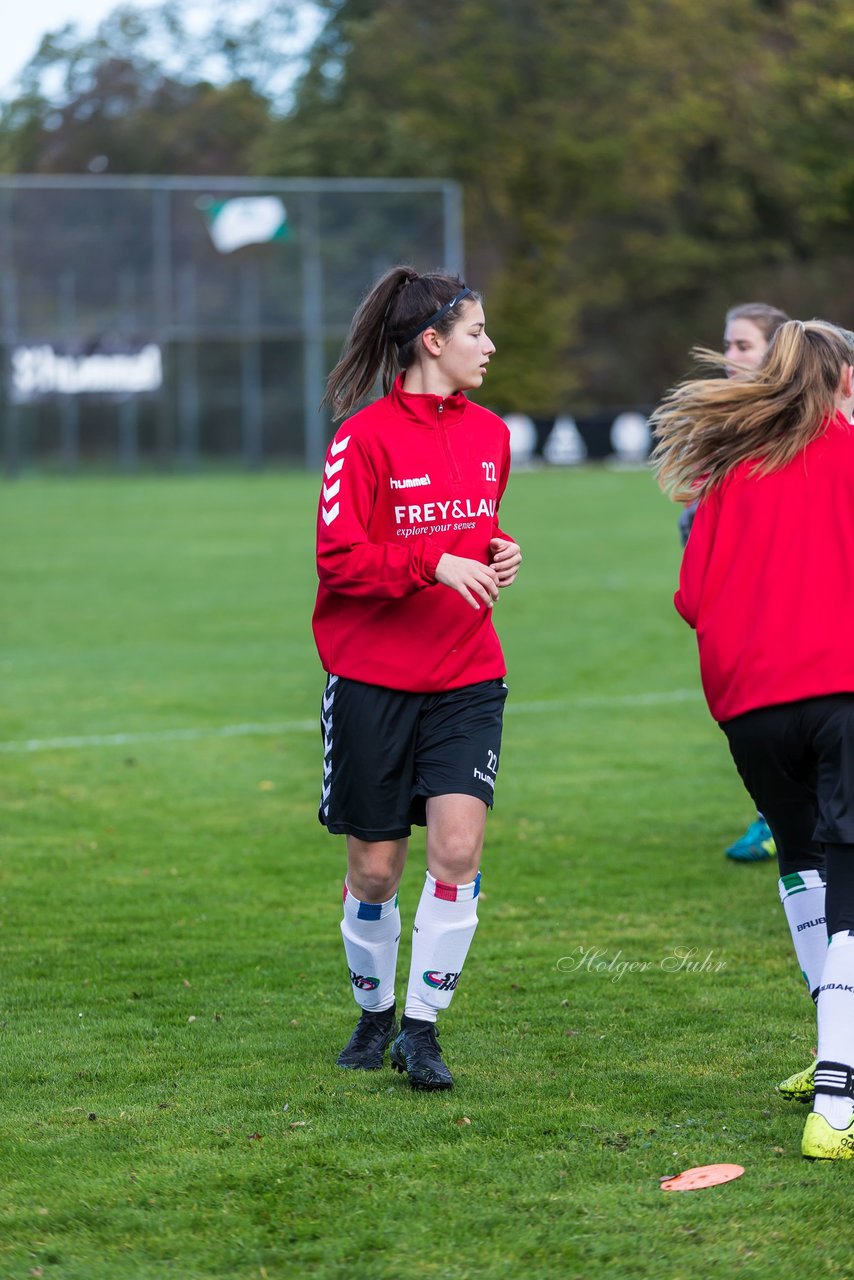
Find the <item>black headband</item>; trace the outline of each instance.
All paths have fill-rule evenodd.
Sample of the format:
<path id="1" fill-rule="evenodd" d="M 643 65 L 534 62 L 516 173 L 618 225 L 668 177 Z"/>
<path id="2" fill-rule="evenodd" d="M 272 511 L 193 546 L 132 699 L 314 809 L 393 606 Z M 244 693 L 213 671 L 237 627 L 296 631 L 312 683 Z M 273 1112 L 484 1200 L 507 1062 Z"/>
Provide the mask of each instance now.
<path id="1" fill-rule="evenodd" d="M 459 292 L 447 303 L 421 323 L 418 327 L 412 330 L 403 337 L 396 340 L 398 347 L 403 347 L 424 331 L 434 325 L 463 299 L 471 294 L 472 290 L 466 287 Z"/>

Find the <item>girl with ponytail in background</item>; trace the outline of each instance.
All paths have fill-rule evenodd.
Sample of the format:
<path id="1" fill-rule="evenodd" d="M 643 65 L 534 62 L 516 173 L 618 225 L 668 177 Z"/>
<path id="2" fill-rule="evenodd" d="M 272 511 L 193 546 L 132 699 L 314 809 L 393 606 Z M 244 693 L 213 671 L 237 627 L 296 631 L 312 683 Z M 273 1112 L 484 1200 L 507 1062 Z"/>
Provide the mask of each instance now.
<path id="1" fill-rule="evenodd" d="M 314 636 L 327 678 L 322 705 L 324 770 L 319 818 L 331 833 L 347 836 L 342 932 L 351 985 L 362 1016 L 336 1062 L 348 1069 L 379 1069 L 390 1044 L 392 1065 L 418 1090 L 449 1089 L 453 1081 L 437 1040 L 436 1017 L 452 1000 L 475 931 L 486 815 L 492 804 L 500 751 L 506 670 L 491 611 L 502 589 L 513 584 L 522 557 L 517 543 L 499 528 L 498 513 L 510 468 L 509 432 L 501 418 L 469 401 L 464 393 L 480 387 L 495 349 L 487 335 L 481 298 L 456 276 L 396 266 L 384 274 L 357 309 L 341 359 L 329 376 L 325 399 L 341 422 L 328 449 L 317 521 L 318 594 L 313 619 Z M 411 965 L 400 1029 L 396 1017 L 395 974 L 401 923 L 397 897 L 413 823 L 426 826 L 427 874 L 413 925 Z M 356 412 L 380 376 L 382 397 Z"/>

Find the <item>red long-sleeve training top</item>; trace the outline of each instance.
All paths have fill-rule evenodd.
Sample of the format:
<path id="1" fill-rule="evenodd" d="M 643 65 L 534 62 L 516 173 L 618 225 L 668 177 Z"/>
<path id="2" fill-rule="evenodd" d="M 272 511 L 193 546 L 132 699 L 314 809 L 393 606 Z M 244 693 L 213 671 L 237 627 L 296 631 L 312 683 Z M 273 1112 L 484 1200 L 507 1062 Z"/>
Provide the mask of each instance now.
<path id="1" fill-rule="evenodd" d="M 445 398 L 404 393 L 400 376 L 390 393 L 341 423 L 327 452 L 317 523 L 317 563 L 319 586 L 313 618 L 314 637 L 325 671 L 359 681 L 412 692 L 437 692 L 503 676 L 506 669 L 491 610 L 483 604 L 476 612 L 457 592 L 436 582 L 435 569 L 444 552 L 489 563 L 492 537 L 510 537 L 498 528 L 498 510 L 510 470 L 509 431 L 501 418 L 457 393 Z"/>
<path id="2" fill-rule="evenodd" d="M 854 428 L 839 412 L 825 430 L 786 466 L 766 475 L 752 475 L 755 463 L 741 463 L 699 505 L 684 554 L 675 606 L 683 618 L 696 629 L 703 687 L 712 715 L 720 722 L 757 708 L 833 693 L 854 692 Z"/>

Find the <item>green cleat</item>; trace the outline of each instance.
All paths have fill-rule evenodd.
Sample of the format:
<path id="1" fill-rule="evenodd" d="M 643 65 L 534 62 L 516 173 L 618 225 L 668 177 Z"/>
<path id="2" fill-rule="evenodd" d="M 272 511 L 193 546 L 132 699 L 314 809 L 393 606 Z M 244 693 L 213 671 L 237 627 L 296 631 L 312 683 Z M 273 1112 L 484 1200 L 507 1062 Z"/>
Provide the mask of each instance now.
<path id="1" fill-rule="evenodd" d="M 809 1067 L 789 1077 L 776 1085 L 775 1092 L 785 1100 L 811 1104 L 814 1096 L 814 1078 L 817 1062 L 817 1058 Z"/>
<path id="2" fill-rule="evenodd" d="M 846 1128 L 841 1130 L 833 1128 L 824 1117 L 816 1112 L 811 1112 L 807 1119 L 802 1140 L 802 1155 L 809 1160 L 830 1160 L 851 1159 L 854 1155 L 854 1117 Z"/>

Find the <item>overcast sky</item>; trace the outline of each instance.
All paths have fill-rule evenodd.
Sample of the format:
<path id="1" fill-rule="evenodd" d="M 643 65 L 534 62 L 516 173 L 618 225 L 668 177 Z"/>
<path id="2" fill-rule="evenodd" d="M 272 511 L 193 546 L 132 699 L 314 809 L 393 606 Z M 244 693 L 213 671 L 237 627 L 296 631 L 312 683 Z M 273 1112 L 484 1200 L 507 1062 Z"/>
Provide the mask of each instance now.
<path id="1" fill-rule="evenodd" d="M 4 9 L 0 47 L 0 97 L 7 96 L 13 81 L 36 50 L 43 35 L 70 22 L 78 24 L 85 35 L 91 35 L 100 20 L 118 5 L 118 0 L 14 0 Z M 155 0 L 135 0 L 137 7 L 148 7 Z"/>
<path id="2" fill-rule="evenodd" d="M 84 40 L 92 36 L 101 20 L 124 2 L 137 9 L 157 7 L 163 0 L 8 0 L 0 29 L 0 100 L 9 100 L 15 80 L 37 49 L 42 37 L 71 23 L 77 27 Z M 322 21 L 322 15 L 310 0 L 305 0 L 296 9 L 298 21 L 295 34 L 291 38 L 280 43 L 283 53 L 298 55 L 306 50 L 316 36 Z M 193 18 L 201 31 L 211 8 L 204 0 L 185 0 L 183 16 L 193 30 Z M 229 7 L 229 16 L 233 18 L 242 4 L 249 14 L 263 6 L 263 0 L 235 0 Z M 291 83 L 294 73 L 292 62 L 283 62 L 282 75 L 285 89 Z M 206 72 L 216 81 L 216 70 L 208 68 Z"/>

